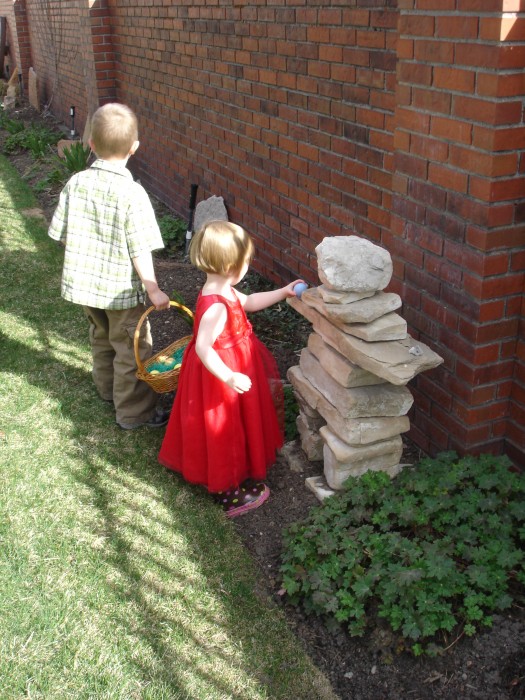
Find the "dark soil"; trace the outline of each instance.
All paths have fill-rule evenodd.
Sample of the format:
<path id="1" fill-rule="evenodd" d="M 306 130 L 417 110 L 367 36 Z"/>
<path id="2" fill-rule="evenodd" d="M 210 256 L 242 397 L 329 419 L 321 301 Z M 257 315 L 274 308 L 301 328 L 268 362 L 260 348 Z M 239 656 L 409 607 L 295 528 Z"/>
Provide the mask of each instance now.
<path id="1" fill-rule="evenodd" d="M 513 608 L 509 614 L 496 616 L 492 628 L 470 639 L 462 637 L 443 640 L 447 650 L 437 658 L 415 658 L 405 653 L 396 653 L 396 641 L 388 631 L 380 626 L 363 638 L 351 638 L 343 631 L 333 635 L 319 618 L 306 616 L 301 610 L 289 605 L 282 595 L 279 573 L 282 531 L 285 526 L 304 517 L 318 501 L 305 486 L 305 478 L 322 473 L 322 463 L 309 463 L 297 444 L 289 443 L 285 449 L 295 457 L 290 460 L 283 453 L 269 473 L 268 482 L 273 495 L 263 507 L 233 522 L 239 535 L 256 562 L 261 574 L 261 582 L 269 597 L 282 611 L 290 627 L 299 638 L 312 659 L 330 680 L 335 693 L 343 700 L 365 700 L 396 699 L 425 700 L 430 698 L 495 700 L 525 698 L 525 618 L 523 609 Z M 280 326 L 277 312 L 256 327 L 258 335 L 271 347 L 284 379 L 288 368 L 297 363 L 297 354 L 306 343 L 309 325 L 301 322 L 290 324 L 287 320 Z M 156 258 L 156 270 L 160 287 L 170 295 L 175 290 L 179 292 L 189 307 L 193 309 L 203 276 L 182 259 L 182 253 L 176 252 L 173 258 L 163 255 Z M 188 327 L 170 311 L 150 314 L 156 348 L 161 349 L 188 332 Z M 10 160 L 32 186 L 44 177 L 50 166 L 43 162 L 38 167 L 27 153 L 9 155 Z M 49 221 L 56 204 L 57 188 L 48 187 L 38 194 L 42 210 Z M 44 122 L 59 127 L 51 117 L 44 118 L 26 106 L 11 114 L 13 118 L 25 120 L 27 124 Z M 414 463 L 423 455 L 407 440 L 402 462 Z M 167 213 L 167 208 L 153 200 L 158 214 Z M 0 146 L 5 133 L 0 130 Z M 172 396 L 164 395 L 164 401 L 169 401 Z"/>

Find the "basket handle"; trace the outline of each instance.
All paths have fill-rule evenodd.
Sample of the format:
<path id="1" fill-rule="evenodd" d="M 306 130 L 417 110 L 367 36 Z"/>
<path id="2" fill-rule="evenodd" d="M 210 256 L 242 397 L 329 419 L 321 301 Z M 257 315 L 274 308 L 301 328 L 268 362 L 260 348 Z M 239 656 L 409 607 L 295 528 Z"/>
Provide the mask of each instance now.
<path id="1" fill-rule="evenodd" d="M 141 327 L 144 321 L 151 312 L 155 310 L 155 306 L 152 305 L 143 313 L 137 325 L 134 335 L 134 350 L 135 358 L 138 370 L 142 373 L 144 370 L 144 365 L 141 360 L 139 354 L 139 339 Z M 189 315 L 190 319 L 194 317 L 193 312 L 185 306 L 175 301 L 170 300 L 170 307 L 173 306 L 177 307 Z"/>

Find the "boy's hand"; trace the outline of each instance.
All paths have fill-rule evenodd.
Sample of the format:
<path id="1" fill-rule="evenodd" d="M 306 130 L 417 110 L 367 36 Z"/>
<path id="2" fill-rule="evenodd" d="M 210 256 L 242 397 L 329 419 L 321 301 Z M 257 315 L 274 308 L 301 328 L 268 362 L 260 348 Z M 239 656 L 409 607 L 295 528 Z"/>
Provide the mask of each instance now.
<path id="1" fill-rule="evenodd" d="M 155 307 L 156 310 L 164 310 L 169 308 L 170 304 L 170 298 L 162 290 L 158 289 L 157 290 L 148 294 L 151 302 Z"/>
<path id="2" fill-rule="evenodd" d="M 248 376 L 241 373 L 233 373 L 230 378 L 225 383 L 236 392 L 241 394 L 246 392 L 250 389 L 252 384 L 251 380 Z"/>

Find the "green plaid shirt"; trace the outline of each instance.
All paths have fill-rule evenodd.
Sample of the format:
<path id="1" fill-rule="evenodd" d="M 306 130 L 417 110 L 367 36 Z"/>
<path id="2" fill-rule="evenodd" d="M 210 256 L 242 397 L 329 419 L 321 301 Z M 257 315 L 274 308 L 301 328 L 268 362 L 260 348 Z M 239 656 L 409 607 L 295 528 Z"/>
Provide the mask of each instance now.
<path id="1" fill-rule="evenodd" d="M 62 192 L 49 229 L 49 237 L 65 244 L 65 251 L 61 290 L 64 299 L 79 304 L 96 308 L 118 310 L 132 308 L 144 297 L 144 289 L 131 260 L 145 252 L 150 252 L 164 247 L 160 232 L 151 203 L 144 188 L 133 180 L 131 173 L 124 165 L 97 159 L 90 168 L 71 177 Z"/>

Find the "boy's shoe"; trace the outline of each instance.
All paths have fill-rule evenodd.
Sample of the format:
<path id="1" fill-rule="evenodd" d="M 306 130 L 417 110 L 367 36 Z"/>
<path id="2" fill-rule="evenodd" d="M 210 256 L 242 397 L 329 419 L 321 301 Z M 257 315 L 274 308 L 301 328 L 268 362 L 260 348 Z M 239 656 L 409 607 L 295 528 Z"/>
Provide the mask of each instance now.
<path id="1" fill-rule="evenodd" d="M 263 482 L 253 482 L 245 482 L 237 488 L 214 494 L 214 498 L 222 508 L 228 518 L 233 518 L 244 514 L 261 506 L 268 498 L 270 494 L 270 490 Z"/>
<path id="2" fill-rule="evenodd" d="M 127 423 L 118 423 L 119 427 L 125 430 L 132 430 L 143 426 L 153 428 L 159 428 L 164 426 L 168 423 L 170 415 L 170 410 L 161 409 L 157 408 L 155 414 L 149 420 L 142 423 L 129 424 Z"/>

